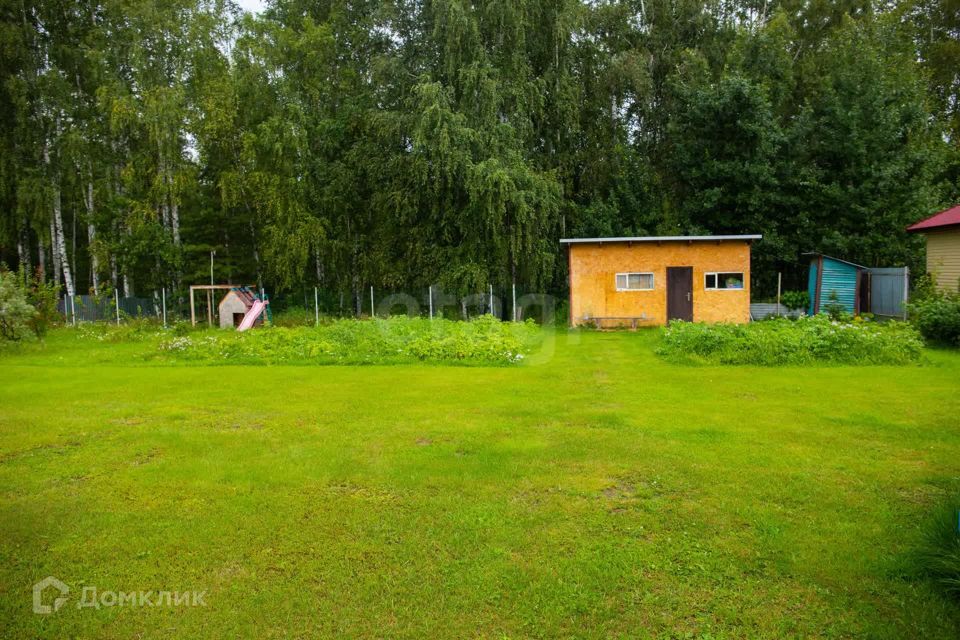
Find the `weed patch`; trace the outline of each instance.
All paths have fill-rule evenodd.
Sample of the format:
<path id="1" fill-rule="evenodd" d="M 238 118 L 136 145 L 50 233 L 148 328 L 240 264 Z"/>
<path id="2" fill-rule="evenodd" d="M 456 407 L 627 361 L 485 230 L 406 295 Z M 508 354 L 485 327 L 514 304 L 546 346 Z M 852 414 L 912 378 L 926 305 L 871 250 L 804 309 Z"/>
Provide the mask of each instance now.
<path id="1" fill-rule="evenodd" d="M 160 340 L 157 351 L 162 357 L 193 362 L 248 364 L 312 363 L 317 364 L 386 364 L 417 361 L 492 364 L 508 364 L 520 362 L 536 345 L 541 332 L 535 323 L 505 323 L 489 316 L 466 322 L 400 317 L 370 321 L 338 320 L 316 327 L 276 327 L 240 333 L 218 331 L 172 336 Z"/>
<path id="2" fill-rule="evenodd" d="M 867 365 L 880 364 L 909 364 L 919 360 L 923 346 L 922 338 L 912 326 L 898 322 L 879 323 L 857 320 L 842 322 L 822 315 L 795 320 L 777 319 L 747 324 L 718 324 L 710 325 L 674 321 L 665 331 L 657 353 L 670 361 L 681 363 L 698 363 L 757 365 L 767 366 L 815 364 L 819 363 Z"/>

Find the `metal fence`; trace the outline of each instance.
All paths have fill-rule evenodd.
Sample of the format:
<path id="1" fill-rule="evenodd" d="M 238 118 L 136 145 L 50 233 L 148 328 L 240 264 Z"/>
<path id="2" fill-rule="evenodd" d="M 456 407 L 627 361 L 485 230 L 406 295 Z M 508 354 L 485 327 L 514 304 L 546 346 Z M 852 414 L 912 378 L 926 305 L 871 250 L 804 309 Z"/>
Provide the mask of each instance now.
<path id="1" fill-rule="evenodd" d="M 531 318 L 538 322 L 552 321 L 556 317 L 565 317 L 566 295 L 555 296 L 530 290 L 520 286 L 493 284 L 466 292 L 446 288 L 441 285 L 400 289 L 366 285 L 356 291 L 335 291 L 309 287 L 296 292 L 288 292 L 271 298 L 271 304 L 282 321 L 296 317 L 305 322 L 313 321 L 315 316 L 360 317 L 401 315 L 455 319 L 468 319 L 489 313 L 503 320 L 523 320 Z"/>
<path id="2" fill-rule="evenodd" d="M 904 266 L 899 268 L 872 268 L 868 270 L 870 277 L 870 311 L 876 315 L 889 317 L 906 318 L 906 311 L 905 304 L 908 300 L 909 282 L 909 268 Z"/>
<path id="3" fill-rule="evenodd" d="M 72 297 L 65 295 L 58 301 L 58 309 L 64 316 L 69 324 L 75 321 L 106 321 L 116 320 L 118 309 L 122 317 L 141 317 L 145 316 L 156 317 L 158 313 L 156 305 L 152 299 L 135 297 L 111 298 L 99 298 L 88 295 L 78 295 Z"/>
<path id="4" fill-rule="evenodd" d="M 465 294 L 451 292 L 438 285 L 404 291 L 366 286 L 355 299 L 353 292 L 324 290 L 304 287 L 301 291 L 284 293 L 270 299 L 273 314 L 280 316 L 280 323 L 308 324 L 321 317 L 385 317 L 401 315 L 455 319 L 471 319 L 488 313 L 504 320 L 531 318 L 538 322 L 550 322 L 565 315 L 566 298 L 526 291 L 512 285 L 488 286 L 484 290 Z M 58 300 L 58 309 L 68 323 L 101 321 L 116 322 L 118 309 L 122 319 L 128 317 L 148 317 L 162 319 L 165 311 L 167 323 L 190 317 L 189 302 L 169 295 L 165 297 L 165 309 L 160 299 L 141 297 L 96 297 L 88 295 L 64 296 Z M 212 303 L 209 309 L 207 296 L 198 295 L 195 302 L 197 324 L 218 324 L 218 307 L 222 293 L 211 296 Z"/>
<path id="5" fill-rule="evenodd" d="M 770 303 L 750 303 L 750 312 L 751 320 L 762 320 L 771 317 L 780 317 L 797 318 L 803 315 L 805 311 L 801 309 L 788 309 L 784 304 Z"/>

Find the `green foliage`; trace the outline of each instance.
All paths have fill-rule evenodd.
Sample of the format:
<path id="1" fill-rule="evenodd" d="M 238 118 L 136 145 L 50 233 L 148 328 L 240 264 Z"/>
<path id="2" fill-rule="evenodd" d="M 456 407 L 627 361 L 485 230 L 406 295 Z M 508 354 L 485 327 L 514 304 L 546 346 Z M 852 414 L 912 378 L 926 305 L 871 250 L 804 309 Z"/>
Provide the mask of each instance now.
<path id="1" fill-rule="evenodd" d="M 175 336 L 184 336 L 204 330 L 202 328 L 193 326 L 189 320 L 178 320 L 169 327 L 169 331 Z"/>
<path id="2" fill-rule="evenodd" d="M 17 341 L 21 339 L 24 331 L 28 329 L 30 320 L 36 315 L 36 310 L 27 301 L 22 280 L 18 274 L 0 267 L 0 339 L 8 341 Z"/>
<path id="3" fill-rule="evenodd" d="M 917 567 L 923 575 L 933 580 L 948 596 L 960 604 L 960 497 L 955 496 L 941 503 L 924 525 L 922 543 L 916 554 L 915 560 Z"/>
<path id="4" fill-rule="evenodd" d="M 800 290 L 796 291 L 787 291 L 782 293 L 781 298 L 781 303 L 789 309 L 793 310 L 800 309 L 806 311 L 809 306 L 809 293 L 805 290 Z"/>
<path id="5" fill-rule="evenodd" d="M 77 335 L 83 340 L 95 340 L 100 342 L 119 343 L 144 342 L 157 339 L 165 335 L 161 322 L 153 318 L 142 317 L 126 319 L 119 325 L 109 322 L 100 322 L 80 323 L 76 329 Z M 178 323 L 171 331 L 176 333 L 180 325 L 190 323 Z"/>
<path id="6" fill-rule="evenodd" d="M 398 316 L 385 320 L 364 321 L 349 319 L 336 320 L 316 327 L 278 327 L 258 329 L 246 332 L 216 331 L 165 338 L 158 345 L 159 352 L 179 360 L 227 364 L 243 363 L 252 364 L 306 363 L 315 364 L 381 364 L 416 361 L 488 364 L 509 364 L 522 361 L 539 340 L 539 328 L 531 321 L 524 323 L 505 323 L 488 316 L 466 322 Z"/>
<path id="7" fill-rule="evenodd" d="M 289 327 L 314 326 L 316 323 L 315 313 L 313 309 L 307 309 L 301 306 L 290 306 L 282 311 L 273 313 L 272 324 L 277 327 Z M 322 315 L 321 320 L 326 321 L 326 317 Z"/>
<path id="8" fill-rule="evenodd" d="M 920 335 L 909 324 L 897 322 L 877 323 L 865 321 L 840 322 L 823 315 L 792 320 L 781 318 L 746 324 L 717 324 L 711 325 L 673 321 L 664 331 L 663 340 L 657 350 L 658 354 L 674 362 L 774 366 L 786 365 L 837 364 L 867 365 L 880 364 L 908 364 L 918 361 L 923 345 Z"/>
<path id="9" fill-rule="evenodd" d="M 356 304 L 369 285 L 396 291 L 439 284 L 455 295 L 473 294 L 492 283 L 559 294 L 565 286 L 566 267 L 558 237 L 761 232 L 765 239 L 754 247 L 754 294 L 769 298 L 777 271 L 793 289 L 803 284 L 802 251 L 821 250 L 872 265 L 901 263 L 921 269 L 923 241 L 903 228 L 958 194 L 957 98 L 954 0 L 947 3 L 774 3 L 760 11 L 753 2 L 590 2 L 539 0 L 492 2 L 368 0 L 348 3 L 274 2 L 260 15 L 239 15 L 233 3 L 180 0 L 173 2 L 75 3 L 39 0 L 2 18 L 5 44 L 0 105 L 0 209 L 11 213 L 0 226 L 0 258 L 51 255 L 50 217 L 76 221 L 65 237 L 76 282 L 97 289 L 114 270 L 130 295 L 163 289 L 182 299 L 187 284 L 215 280 L 249 281 L 276 293 L 316 284 Z"/>
<path id="10" fill-rule="evenodd" d="M 935 298 L 941 297 L 943 293 L 938 287 L 934 275 L 928 273 L 921 276 L 913 281 L 912 286 L 913 290 L 910 294 L 910 298 L 911 302 L 920 302 Z"/>
<path id="11" fill-rule="evenodd" d="M 27 302 L 31 304 L 36 311 L 28 321 L 28 325 L 38 339 L 42 339 L 47 333 L 50 327 L 55 326 L 60 323 L 61 315 L 57 307 L 60 288 L 57 284 L 45 280 L 39 271 L 35 271 L 27 284 L 26 291 Z M 24 279 L 26 275 L 21 272 L 20 278 Z"/>
<path id="12" fill-rule="evenodd" d="M 840 301 L 837 291 L 831 290 L 827 298 L 827 301 L 821 305 L 821 313 L 826 314 L 832 321 L 849 322 L 852 318 L 852 316 L 845 306 Z"/>
<path id="13" fill-rule="evenodd" d="M 932 343 L 949 346 L 960 347 L 960 295 L 930 294 L 908 305 L 910 321 L 917 328 L 924 338 Z"/>

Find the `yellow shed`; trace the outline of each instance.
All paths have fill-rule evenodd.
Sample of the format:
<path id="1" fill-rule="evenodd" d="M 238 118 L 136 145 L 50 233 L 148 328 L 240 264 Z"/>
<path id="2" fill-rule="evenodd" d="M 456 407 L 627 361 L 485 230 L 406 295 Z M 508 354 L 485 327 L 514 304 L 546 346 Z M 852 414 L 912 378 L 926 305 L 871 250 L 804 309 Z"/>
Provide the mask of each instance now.
<path id="1" fill-rule="evenodd" d="M 956 293 L 960 288 L 960 204 L 908 227 L 908 232 L 921 233 L 926 237 L 927 261 L 927 271 L 934 279 L 938 288 L 946 292 Z"/>
<path id="2" fill-rule="evenodd" d="M 572 326 L 589 323 L 598 327 L 664 324 L 673 319 L 701 322 L 731 322 L 744 323 L 750 321 L 750 249 L 752 241 L 761 239 L 761 235 L 717 235 L 562 239 L 561 243 L 568 246 L 570 297 L 570 322 Z"/>

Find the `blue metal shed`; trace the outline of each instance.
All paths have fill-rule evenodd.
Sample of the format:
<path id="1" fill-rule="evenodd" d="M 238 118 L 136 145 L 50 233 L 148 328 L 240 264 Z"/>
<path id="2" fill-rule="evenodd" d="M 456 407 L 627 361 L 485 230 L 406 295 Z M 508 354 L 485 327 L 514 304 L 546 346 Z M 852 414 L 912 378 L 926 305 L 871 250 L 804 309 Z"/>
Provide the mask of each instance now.
<path id="1" fill-rule="evenodd" d="M 810 300 L 808 312 L 811 316 L 818 313 L 833 301 L 834 293 L 837 301 L 849 314 L 859 314 L 861 310 L 861 287 L 862 277 L 867 268 L 860 265 L 821 254 L 812 254 L 809 272 L 808 289 Z"/>

